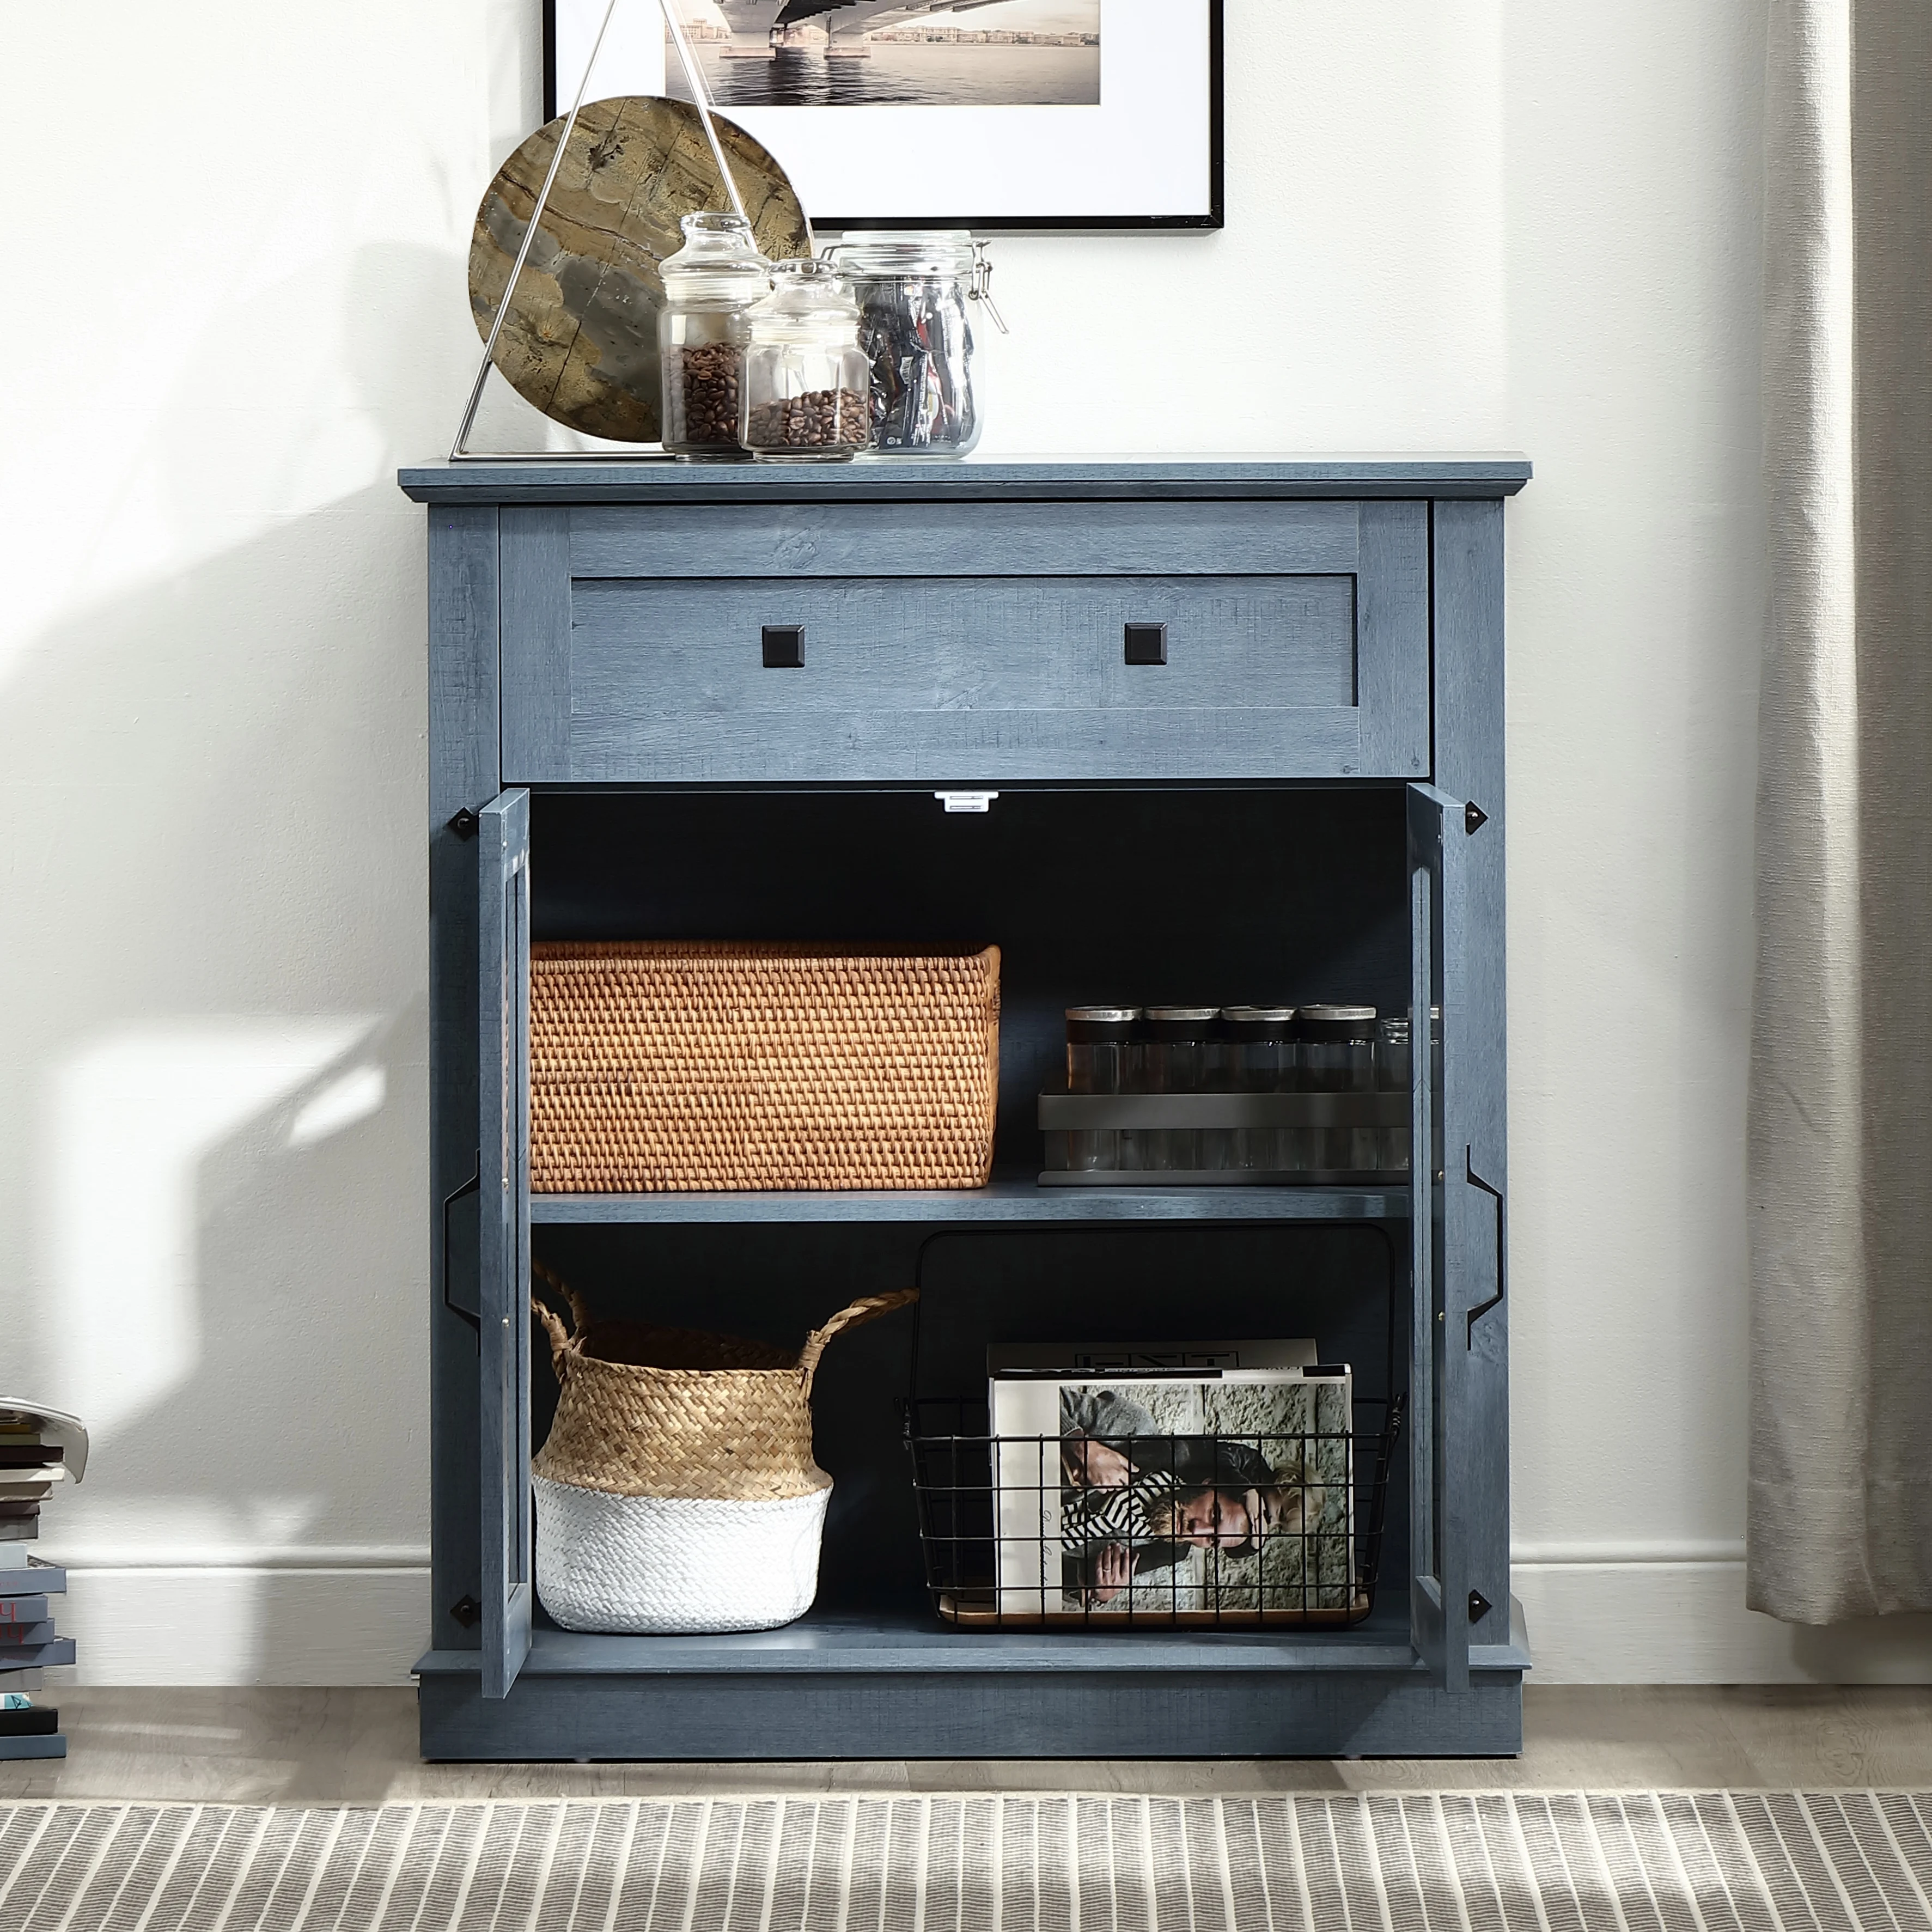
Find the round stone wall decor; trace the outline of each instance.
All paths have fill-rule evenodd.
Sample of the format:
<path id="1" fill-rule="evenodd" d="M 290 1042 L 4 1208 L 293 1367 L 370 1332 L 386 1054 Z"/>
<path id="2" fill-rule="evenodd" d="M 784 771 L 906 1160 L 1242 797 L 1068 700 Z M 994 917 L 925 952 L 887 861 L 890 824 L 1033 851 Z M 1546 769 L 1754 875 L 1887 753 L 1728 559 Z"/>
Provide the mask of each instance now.
<path id="1" fill-rule="evenodd" d="M 658 265 L 682 244 L 680 218 L 698 209 L 730 207 L 694 106 L 656 97 L 620 97 L 582 107 L 493 355 L 496 366 L 519 394 L 553 419 L 592 435 L 620 441 L 654 442 L 661 436 L 657 320 L 665 299 Z M 480 204 L 469 260 L 470 299 L 479 335 L 485 339 L 565 123 L 561 117 L 534 132 L 503 164 Z M 783 171 L 764 146 L 730 120 L 712 117 L 760 249 L 770 260 L 804 256 L 811 251 L 804 212 Z"/>

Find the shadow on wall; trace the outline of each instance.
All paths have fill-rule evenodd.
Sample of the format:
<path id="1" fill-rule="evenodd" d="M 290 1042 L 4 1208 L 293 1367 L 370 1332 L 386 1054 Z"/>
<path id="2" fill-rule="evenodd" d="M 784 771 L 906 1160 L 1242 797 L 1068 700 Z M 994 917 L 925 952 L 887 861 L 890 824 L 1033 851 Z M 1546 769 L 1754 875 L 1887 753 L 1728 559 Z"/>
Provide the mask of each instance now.
<path id="1" fill-rule="evenodd" d="M 426 1186 L 424 548 L 420 511 L 395 491 L 393 470 L 446 437 L 462 380 L 446 317 L 467 330 L 460 260 L 419 248 L 362 250 L 343 334 L 349 400 L 315 430 L 368 480 L 310 508 L 294 483 L 310 452 L 270 448 L 214 475 L 202 445 L 208 370 L 187 369 L 152 447 L 130 452 L 129 472 L 147 467 L 180 555 L 230 530 L 242 539 L 28 640 L 0 670 L 0 783 L 11 821 L 4 947 L 8 1108 L 0 1132 L 0 1257 L 17 1318 L 0 1323 L 0 1379 L 80 1410 L 98 1432 L 86 1486 L 49 1512 L 47 1550 L 94 1564 L 416 1562 L 427 1541 Z M 231 1629 L 232 1681 L 300 1678 L 307 1632 Z M 116 468 L 94 506 L 106 550 L 142 487 Z M 435 382 L 422 380 L 424 344 L 439 358 Z"/>

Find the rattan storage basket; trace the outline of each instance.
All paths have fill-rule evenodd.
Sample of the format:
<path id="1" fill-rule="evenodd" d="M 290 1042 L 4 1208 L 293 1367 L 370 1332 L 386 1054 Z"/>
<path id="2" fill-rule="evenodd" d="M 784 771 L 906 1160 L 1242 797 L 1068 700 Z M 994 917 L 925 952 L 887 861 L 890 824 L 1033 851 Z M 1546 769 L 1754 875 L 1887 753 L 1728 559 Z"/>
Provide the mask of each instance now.
<path id="1" fill-rule="evenodd" d="M 532 946 L 530 998 L 530 1186 L 536 1192 L 968 1188 L 985 1185 L 991 1170 L 998 1081 L 999 949 L 964 956 L 872 954 L 852 949 L 768 944 L 566 941 Z"/>
<path id="2" fill-rule="evenodd" d="M 589 1318 L 579 1298 L 540 1264 L 534 1270 L 572 1309 L 570 1328 L 533 1294 L 531 1306 L 548 1333 L 561 1393 L 551 1430 L 531 1466 L 536 1504 L 536 1578 L 538 1598 L 556 1622 L 572 1630 L 658 1634 L 771 1628 L 803 1614 L 816 1593 L 820 1534 L 832 1480 L 814 1460 L 810 1396 L 819 1358 L 835 1335 L 914 1300 L 915 1290 L 858 1300 L 814 1330 L 796 1354 L 742 1338 Z"/>

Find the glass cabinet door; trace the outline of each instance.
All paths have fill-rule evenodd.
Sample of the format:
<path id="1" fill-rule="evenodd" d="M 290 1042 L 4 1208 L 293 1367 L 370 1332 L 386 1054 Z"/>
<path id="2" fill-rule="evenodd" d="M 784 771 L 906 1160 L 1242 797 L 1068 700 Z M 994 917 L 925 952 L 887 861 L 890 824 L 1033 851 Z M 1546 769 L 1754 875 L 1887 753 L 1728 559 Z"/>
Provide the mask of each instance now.
<path id="1" fill-rule="evenodd" d="M 502 792 L 480 812 L 478 928 L 480 1480 L 482 1512 L 482 1695 L 506 1697 L 530 1648 L 532 1606 L 530 1400 L 531 1324 L 528 1309 L 530 1256 L 528 1174 L 530 793 L 518 788 Z"/>
<path id="2" fill-rule="evenodd" d="M 1456 1119 L 1451 1089 L 1460 1073 L 1462 806 L 1430 786 L 1408 788 L 1408 860 L 1411 909 L 1412 1244 L 1411 1482 L 1412 1487 L 1412 1639 L 1439 1680 L 1451 1690 L 1468 1688 L 1468 1617 L 1456 1611 L 1467 1593 L 1454 1470 L 1458 1414 L 1458 1352 L 1450 1331 L 1456 1274 L 1461 1260 L 1452 1202 L 1462 1185 L 1449 1156 Z"/>

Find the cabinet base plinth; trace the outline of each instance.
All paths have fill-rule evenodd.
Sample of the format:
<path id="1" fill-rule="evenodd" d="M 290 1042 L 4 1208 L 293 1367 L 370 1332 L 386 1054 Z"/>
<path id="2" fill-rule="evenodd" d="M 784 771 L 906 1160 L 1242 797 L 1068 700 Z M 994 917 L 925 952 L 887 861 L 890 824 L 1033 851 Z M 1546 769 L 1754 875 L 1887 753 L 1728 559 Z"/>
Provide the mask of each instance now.
<path id="1" fill-rule="evenodd" d="M 506 1700 L 484 1701 L 473 1672 L 425 1673 L 419 1685 L 422 1755 L 426 1760 L 782 1761 L 880 1759 L 1166 1759 L 1513 1756 L 1521 1750 L 1521 1675 L 1517 1671 L 1475 1672 L 1468 1691 L 1446 1692 L 1419 1671 L 1319 1672 L 1286 1681 L 1280 1672 L 868 1672 L 521 1676 Z"/>

